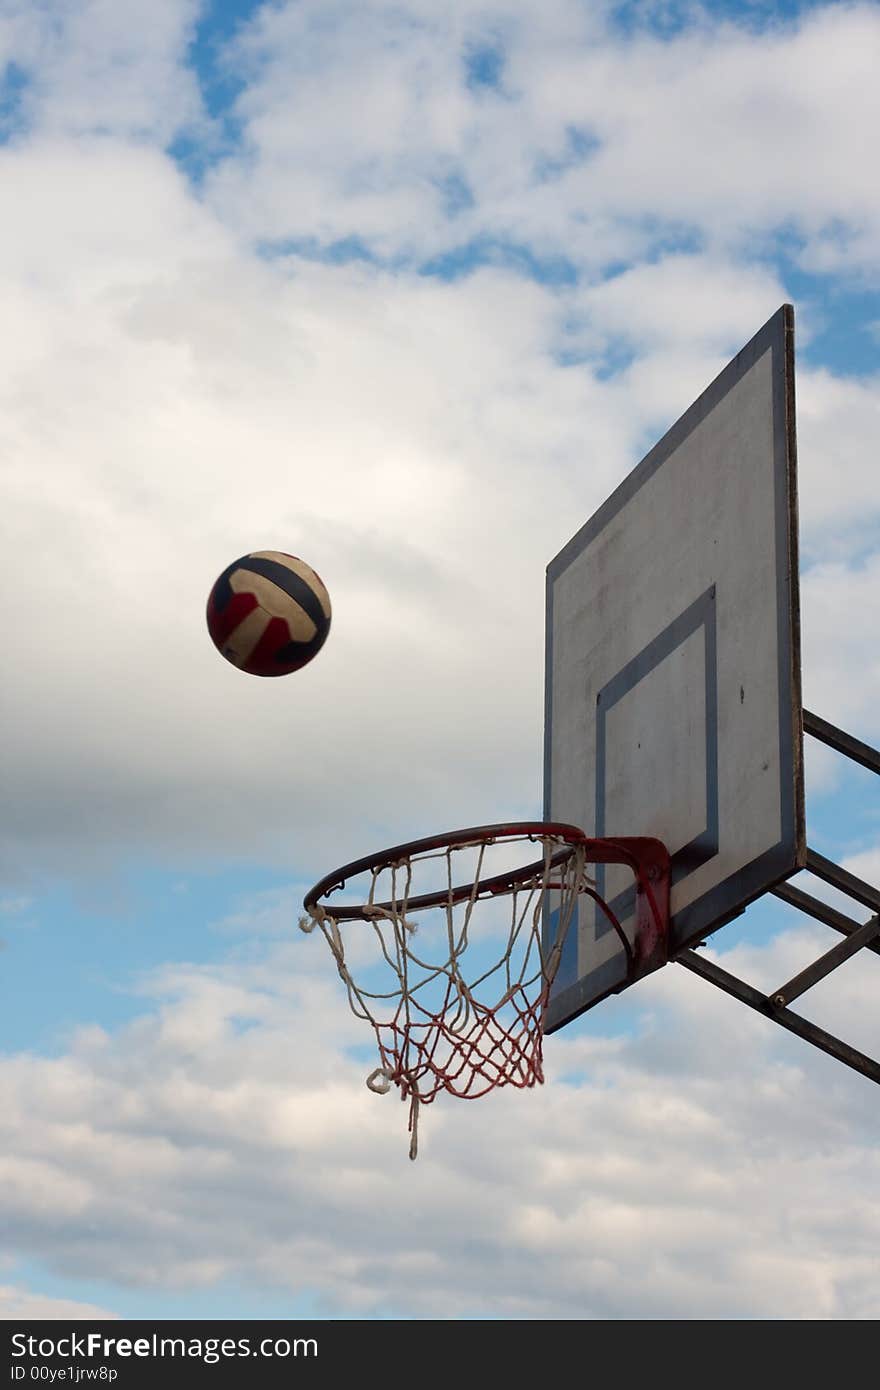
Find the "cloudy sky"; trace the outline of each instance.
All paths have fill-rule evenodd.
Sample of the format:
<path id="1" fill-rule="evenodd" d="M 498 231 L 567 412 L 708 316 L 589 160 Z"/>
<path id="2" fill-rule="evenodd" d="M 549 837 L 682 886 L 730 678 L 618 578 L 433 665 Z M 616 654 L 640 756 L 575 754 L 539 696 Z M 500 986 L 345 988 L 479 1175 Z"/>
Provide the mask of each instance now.
<path id="1" fill-rule="evenodd" d="M 796 305 L 805 703 L 862 738 L 880 744 L 880 671 L 873 637 L 880 594 L 880 185 L 865 164 L 879 121 L 880 10 L 872 3 L 449 0 L 151 0 L 0 0 L 0 449 L 6 641 L 2 688 L 0 1142 L 1 1316 L 869 1319 L 880 1301 L 880 1130 L 877 1088 L 673 965 L 546 1042 L 547 1086 L 471 1104 L 442 1098 L 423 1115 L 419 1162 L 407 1161 L 404 1107 L 365 1088 L 362 1039 L 322 940 L 295 929 L 304 889 L 344 859 L 434 829 L 541 814 L 544 567 L 642 455 L 784 301 Z M 220 659 L 204 631 L 204 601 L 214 579 L 236 555 L 270 547 L 302 555 L 326 579 L 335 607 L 330 641 L 308 670 L 279 682 L 247 678 Z M 818 850 L 880 881 L 880 817 L 871 775 L 809 748 L 809 837 Z M 711 955 L 758 986 L 778 985 L 834 941 L 780 904 L 762 905 L 712 941 Z M 879 960 L 865 952 L 812 994 L 802 1012 L 878 1056 Z"/>

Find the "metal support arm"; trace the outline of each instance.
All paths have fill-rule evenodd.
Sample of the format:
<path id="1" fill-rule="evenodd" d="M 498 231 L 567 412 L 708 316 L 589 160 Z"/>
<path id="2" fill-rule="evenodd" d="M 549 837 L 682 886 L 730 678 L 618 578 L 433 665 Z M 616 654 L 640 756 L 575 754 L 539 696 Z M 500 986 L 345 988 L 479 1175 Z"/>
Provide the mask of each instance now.
<path id="1" fill-rule="evenodd" d="M 862 1053 L 785 1007 L 775 1007 L 771 999 L 692 950 L 686 949 L 675 956 L 676 961 L 762 1014 L 880 1085 L 880 1063 Z"/>
<path id="2" fill-rule="evenodd" d="M 789 1009 L 787 1005 L 863 948 L 880 953 L 880 891 L 808 847 L 805 869 L 873 912 L 874 916 L 862 924 L 799 888 L 783 882 L 770 890 L 775 896 L 840 932 L 844 939 L 771 994 L 765 995 L 690 948 L 674 956 L 678 963 L 880 1085 L 880 1064 Z M 804 731 L 872 771 L 880 774 L 880 752 L 805 709 L 802 714 Z"/>

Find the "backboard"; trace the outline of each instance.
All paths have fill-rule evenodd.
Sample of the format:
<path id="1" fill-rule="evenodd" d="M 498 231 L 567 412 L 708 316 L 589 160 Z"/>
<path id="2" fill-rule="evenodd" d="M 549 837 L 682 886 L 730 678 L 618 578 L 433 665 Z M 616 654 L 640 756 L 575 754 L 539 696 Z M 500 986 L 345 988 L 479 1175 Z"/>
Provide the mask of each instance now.
<path id="1" fill-rule="evenodd" d="M 545 819 L 579 825 L 589 836 L 642 835 L 660 838 L 671 852 L 672 882 L 669 955 L 702 939 L 805 863 L 799 628 L 793 308 L 784 304 L 554 558 L 547 570 L 545 705 Z M 625 960 L 618 939 L 583 896 L 563 952 L 544 1026 L 549 1034 L 625 984 Z M 624 869 L 597 866 L 598 889 L 614 908 L 625 929 L 632 932 L 633 896 Z M 548 909 L 544 931 L 552 940 L 556 915 Z"/>

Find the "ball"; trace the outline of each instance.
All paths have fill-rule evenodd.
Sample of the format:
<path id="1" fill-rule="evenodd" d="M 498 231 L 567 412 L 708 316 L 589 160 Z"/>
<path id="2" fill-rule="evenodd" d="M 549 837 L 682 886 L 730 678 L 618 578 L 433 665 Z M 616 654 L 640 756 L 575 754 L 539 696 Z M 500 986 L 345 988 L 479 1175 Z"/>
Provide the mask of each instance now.
<path id="1" fill-rule="evenodd" d="M 212 586 L 207 605 L 207 625 L 212 642 L 224 658 L 244 672 L 265 677 L 281 676 L 300 670 L 316 656 L 327 638 L 331 621 L 331 606 L 327 589 L 315 571 L 301 559 L 286 553 L 266 550 L 247 554 L 227 567 Z"/>

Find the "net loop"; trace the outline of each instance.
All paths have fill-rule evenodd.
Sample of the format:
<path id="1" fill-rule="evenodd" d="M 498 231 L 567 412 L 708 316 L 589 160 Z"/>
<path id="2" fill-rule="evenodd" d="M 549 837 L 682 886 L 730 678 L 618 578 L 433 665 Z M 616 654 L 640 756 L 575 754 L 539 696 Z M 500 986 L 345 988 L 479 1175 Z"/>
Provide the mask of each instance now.
<path id="1" fill-rule="evenodd" d="M 366 1079 L 366 1086 L 376 1094 L 387 1094 L 391 1087 L 393 1079 L 385 1067 L 377 1067 Z"/>

